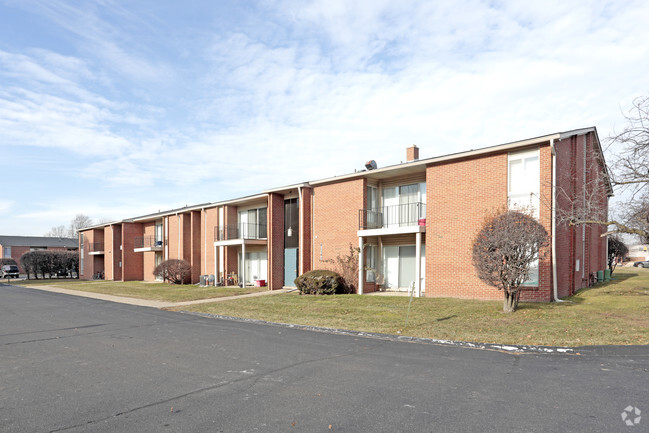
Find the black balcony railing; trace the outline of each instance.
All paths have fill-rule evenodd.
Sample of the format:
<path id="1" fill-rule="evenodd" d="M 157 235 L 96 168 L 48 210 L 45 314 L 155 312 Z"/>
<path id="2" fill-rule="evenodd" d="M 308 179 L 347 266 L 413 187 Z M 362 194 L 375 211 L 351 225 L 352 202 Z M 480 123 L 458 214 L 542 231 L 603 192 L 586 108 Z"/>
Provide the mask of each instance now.
<path id="1" fill-rule="evenodd" d="M 214 227 L 214 237 L 215 241 L 233 240 L 240 239 L 267 239 L 267 228 L 265 224 L 240 223 Z"/>
<path id="2" fill-rule="evenodd" d="M 162 248 L 164 244 L 163 240 L 152 235 L 147 236 L 141 236 L 135 237 L 134 244 L 134 248 Z"/>
<path id="3" fill-rule="evenodd" d="M 89 252 L 100 252 L 104 251 L 104 242 L 97 242 L 93 243 L 89 243 Z"/>
<path id="4" fill-rule="evenodd" d="M 395 227 L 405 227 L 421 225 L 425 226 L 426 210 L 426 204 L 419 202 L 405 204 L 386 206 L 377 210 L 363 209 L 359 209 L 359 230 Z"/>

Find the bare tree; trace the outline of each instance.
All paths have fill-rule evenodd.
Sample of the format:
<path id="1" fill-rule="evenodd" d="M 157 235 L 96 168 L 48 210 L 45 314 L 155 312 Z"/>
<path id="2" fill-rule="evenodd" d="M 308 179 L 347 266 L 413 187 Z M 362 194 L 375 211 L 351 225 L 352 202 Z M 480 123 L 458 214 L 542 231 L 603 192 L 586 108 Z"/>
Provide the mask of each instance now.
<path id="1" fill-rule="evenodd" d="M 530 267 L 534 262 L 545 255 L 545 248 L 548 244 L 548 234 L 544 227 L 533 217 L 524 212 L 509 210 L 502 210 L 493 215 L 487 216 L 480 231 L 473 242 L 473 264 L 479 278 L 486 283 L 503 291 L 504 297 L 503 311 L 508 313 L 513 312 L 517 309 L 521 291 L 521 286 L 527 281 Z"/>
<path id="2" fill-rule="evenodd" d="M 619 237 L 615 236 L 610 236 L 608 244 L 608 266 L 612 275 L 619 261 L 621 261 L 628 252 L 628 248 L 625 244 Z"/>
<path id="3" fill-rule="evenodd" d="M 55 226 L 51 228 L 52 229 L 43 236 L 47 237 L 55 237 L 59 238 L 68 237 L 68 231 L 64 225 L 58 225 L 60 226 Z"/>
<path id="4" fill-rule="evenodd" d="M 82 214 L 78 214 L 71 220 L 69 229 L 68 236 L 72 238 L 77 237 L 79 230 L 93 225 L 93 220 L 89 217 Z"/>
<path id="5" fill-rule="evenodd" d="M 649 189 L 649 96 L 636 98 L 632 103 L 632 107 L 624 116 L 627 122 L 626 127 L 620 132 L 610 137 L 611 143 L 620 145 L 621 149 L 612 165 L 613 171 L 613 181 L 615 185 L 630 187 L 634 193 L 646 193 Z"/>
<path id="6" fill-rule="evenodd" d="M 608 227 L 603 235 L 621 234 L 622 233 L 636 236 L 644 242 L 649 242 L 649 96 L 635 99 L 629 112 L 624 115 L 627 125 L 622 131 L 609 137 L 609 149 L 615 151 L 611 158 L 608 169 L 601 155 L 596 155 L 588 160 L 586 170 L 587 174 L 584 189 L 584 194 L 575 196 L 574 191 L 560 186 L 569 182 L 559 180 L 556 189 L 558 200 L 568 204 L 557 208 L 557 217 L 559 222 L 575 226 L 587 224 L 603 225 Z M 610 194 L 608 183 L 618 192 L 628 194 L 630 198 L 622 203 L 614 215 L 609 215 L 607 207 L 603 198 Z M 573 176 L 570 172 L 563 176 Z"/>
<path id="7" fill-rule="evenodd" d="M 183 284 L 188 283 L 191 273 L 191 266 L 187 261 L 174 259 L 169 259 L 161 263 L 154 269 L 153 274 L 157 277 L 174 284 Z"/>

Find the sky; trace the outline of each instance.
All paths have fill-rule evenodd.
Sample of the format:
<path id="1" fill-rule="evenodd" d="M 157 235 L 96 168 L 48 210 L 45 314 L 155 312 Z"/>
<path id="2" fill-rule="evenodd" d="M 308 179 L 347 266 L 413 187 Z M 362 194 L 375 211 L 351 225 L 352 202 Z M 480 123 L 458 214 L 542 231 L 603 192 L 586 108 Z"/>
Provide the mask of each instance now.
<path id="1" fill-rule="evenodd" d="M 165 0 L 116 1 L 0 0 L 0 151 L 5 188 L 0 196 L 0 234 L 42 236 L 54 226 L 67 225 L 77 213 L 85 214 L 96 222 L 117 220 L 188 205 L 225 200 L 261 192 L 266 189 L 353 172 L 373 158 L 380 167 L 404 162 L 406 146 L 418 145 L 421 159 L 596 125 L 602 141 L 625 125 L 624 115 L 635 98 L 649 93 L 649 1 L 435 1 L 339 0 L 293 1 L 198 0 L 181 2 Z"/>

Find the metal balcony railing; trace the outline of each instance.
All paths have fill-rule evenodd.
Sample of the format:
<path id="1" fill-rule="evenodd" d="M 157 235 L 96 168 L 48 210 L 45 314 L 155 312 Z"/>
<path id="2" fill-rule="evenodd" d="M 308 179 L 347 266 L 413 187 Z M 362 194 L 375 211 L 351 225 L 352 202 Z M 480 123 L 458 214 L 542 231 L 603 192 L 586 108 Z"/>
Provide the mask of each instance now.
<path id="1" fill-rule="evenodd" d="M 217 241 L 244 239 L 267 239 L 267 228 L 265 224 L 240 223 L 241 224 L 232 224 L 220 226 L 216 226 L 214 229 L 214 240 Z"/>
<path id="2" fill-rule="evenodd" d="M 426 211 L 426 204 L 418 202 L 388 206 L 383 207 L 379 209 L 359 209 L 359 229 L 363 230 L 396 227 L 405 227 L 421 225 L 425 225 Z"/>
<path id="3" fill-rule="evenodd" d="M 134 244 L 134 248 L 162 248 L 164 244 L 164 241 L 152 235 L 147 236 L 141 236 L 135 237 Z"/>
<path id="4" fill-rule="evenodd" d="M 104 242 L 97 242 L 93 243 L 89 243 L 89 252 L 99 252 L 104 251 Z"/>

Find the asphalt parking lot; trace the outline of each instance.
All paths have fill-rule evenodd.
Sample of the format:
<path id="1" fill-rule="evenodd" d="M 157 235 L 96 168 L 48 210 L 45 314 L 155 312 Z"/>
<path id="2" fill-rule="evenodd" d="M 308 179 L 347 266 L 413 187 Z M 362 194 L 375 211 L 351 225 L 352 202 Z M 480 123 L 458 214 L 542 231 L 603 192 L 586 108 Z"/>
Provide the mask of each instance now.
<path id="1" fill-rule="evenodd" d="M 454 431 L 461 432 L 548 431 L 601 432 L 649 430 L 649 406 L 647 400 L 649 363 L 646 351 L 589 351 L 582 354 L 514 354 L 441 345 L 400 342 L 201 317 L 99 300 L 1 285 L 0 292 L 0 432 L 279 432 L 294 431 L 399 432 Z"/>

